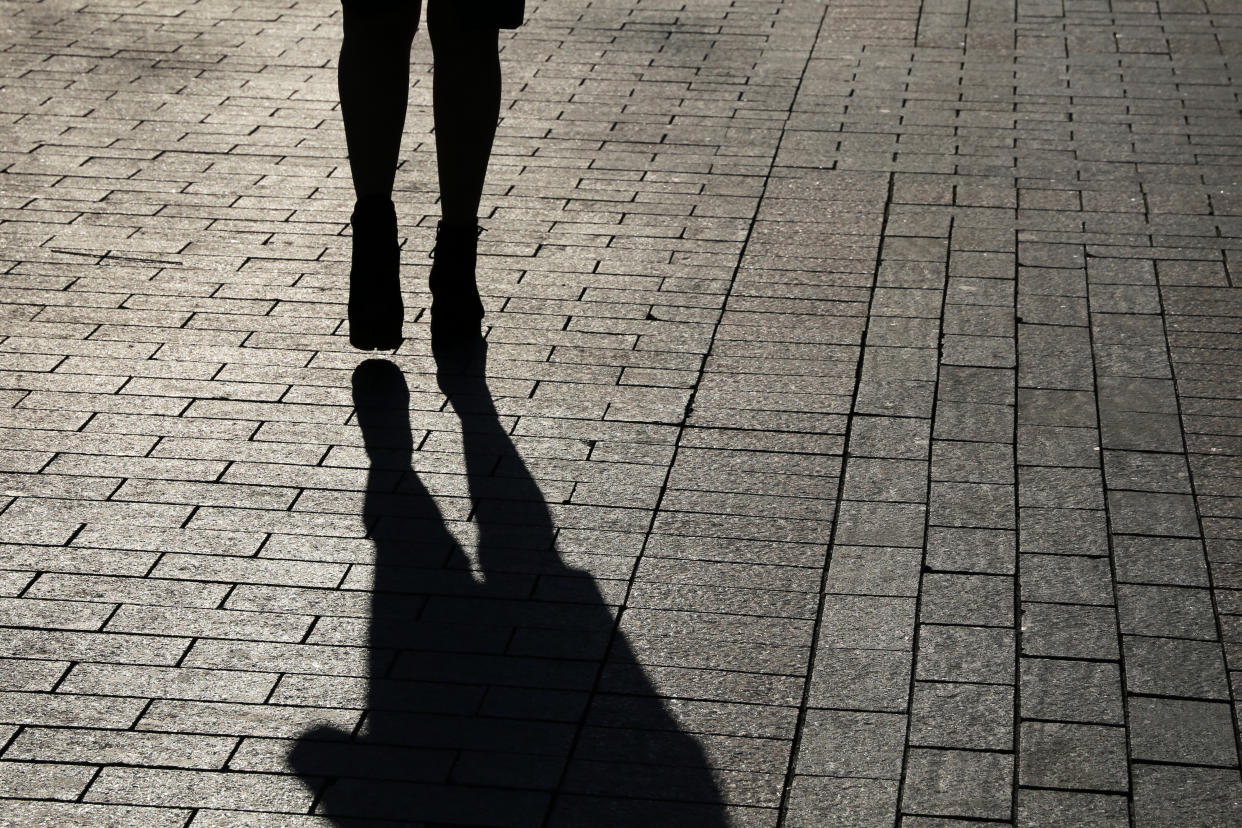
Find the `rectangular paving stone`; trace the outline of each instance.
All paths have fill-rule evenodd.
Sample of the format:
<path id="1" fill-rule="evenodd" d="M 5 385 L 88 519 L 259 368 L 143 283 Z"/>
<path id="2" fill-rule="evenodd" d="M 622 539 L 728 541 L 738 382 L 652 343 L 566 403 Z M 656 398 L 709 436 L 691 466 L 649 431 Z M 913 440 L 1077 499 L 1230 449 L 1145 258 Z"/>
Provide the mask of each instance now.
<path id="1" fill-rule="evenodd" d="M 39 763 L 0 761 L 0 795 L 7 797 L 18 797 L 49 800 L 73 800 L 79 797 L 96 772 L 96 768 L 88 765 L 76 765 L 52 763 Z"/>
<path id="2" fill-rule="evenodd" d="M 980 750 L 1013 750 L 1013 688 L 1005 686 L 917 682 L 912 700 L 909 742 L 913 745 Z"/>
<path id="3" fill-rule="evenodd" d="M 355 710 L 292 706 L 170 700 L 157 700 L 144 711 L 138 725 L 141 730 L 175 733 L 186 732 L 209 735 L 290 737 L 299 735 L 318 723 L 326 723 L 344 729 L 352 729 L 361 714 Z"/>
<path id="4" fill-rule="evenodd" d="M 110 767 L 102 770 L 87 790 L 85 800 L 90 802 L 187 807 L 226 807 L 294 813 L 305 812 L 312 800 L 311 792 L 295 777 L 285 775 Z"/>
<path id="5" fill-rule="evenodd" d="M 1118 613 L 1122 634 L 1150 635 L 1207 640 L 1215 639 L 1215 628 L 1209 591 L 1201 589 L 1123 584 L 1117 586 Z"/>
<path id="6" fill-rule="evenodd" d="M 6 758 L 43 761 L 56 760 L 95 764 L 151 764 L 188 768 L 220 769 L 229 758 L 237 742 L 231 737 L 216 737 L 185 734 L 165 734 L 87 729 L 43 728 L 27 727 L 6 751 Z"/>
<path id="7" fill-rule="evenodd" d="M 1241 784 L 1236 771 L 1223 769 L 1136 764 L 1133 772 L 1135 820 L 1147 825 L 1160 826 L 1174 826 L 1188 820 L 1229 823 L 1241 818 L 1238 795 Z"/>
<path id="8" fill-rule="evenodd" d="M 1013 574 L 1016 566 L 1015 532 L 1007 530 L 932 526 L 927 529 L 926 563 L 931 569 L 999 574 Z"/>
<path id="9" fill-rule="evenodd" d="M 1197 537 L 1200 532 L 1192 499 L 1187 495 L 1113 491 L 1109 493 L 1110 517 L 1113 531 L 1128 534 Z"/>
<path id="10" fill-rule="evenodd" d="M 902 794 L 902 809 L 906 813 L 1008 820 L 1012 811 L 1011 794 L 1014 772 L 1012 755 L 1003 753 L 912 748 L 909 752 Z"/>
<path id="11" fill-rule="evenodd" d="M 837 545 L 833 550 L 824 590 L 829 593 L 901 596 L 913 596 L 919 593 L 921 557 L 920 550 L 865 546 L 853 547 Z"/>
<path id="12" fill-rule="evenodd" d="M 1022 552 L 1036 554 L 1059 554 L 1107 556 L 1108 550 L 1105 517 L 1103 511 L 1059 509 L 1044 509 L 1022 508 L 1019 514 L 1019 529 L 1022 539 Z"/>
<path id="13" fill-rule="evenodd" d="M 826 817 L 841 824 L 862 826 L 886 824 L 892 821 L 897 807 L 898 785 L 894 780 L 802 775 L 797 775 L 794 780 L 790 795 L 785 825 L 808 828 L 821 825 Z"/>
<path id="14" fill-rule="evenodd" d="M 1128 700 L 1131 754 L 1134 759 L 1184 764 L 1236 767 L 1238 763 L 1235 733 L 1228 705 L 1214 702 L 1134 697 Z"/>
<path id="15" fill-rule="evenodd" d="M 935 525 L 1009 529 L 1015 527 L 1013 487 L 990 484 L 936 482 L 931 485 L 929 520 Z"/>
<path id="16" fill-rule="evenodd" d="M 70 666 L 68 662 L 27 659 L 6 659 L 0 659 L 0 689 L 20 691 L 47 691 L 52 689 Z"/>
<path id="17" fill-rule="evenodd" d="M 185 667 L 159 667 L 134 665 L 76 664 L 58 686 L 58 692 L 126 696 L 199 699 L 224 701 L 263 702 L 275 684 L 275 674 L 247 673 L 232 671 L 198 670 Z"/>
<path id="18" fill-rule="evenodd" d="M 815 707 L 894 712 L 903 712 L 907 710 L 910 684 L 911 659 L 910 654 L 891 650 L 857 649 L 825 647 L 817 651 L 815 666 L 809 690 L 808 703 Z"/>
<path id="19" fill-rule="evenodd" d="M 1124 728 L 1094 725 L 1038 722 L 1023 722 L 1021 728 L 1021 753 L 1019 763 L 1019 782 L 1024 785 L 1068 789 L 1118 791 L 1126 791 L 1129 786 Z"/>
<path id="20" fill-rule="evenodd" d="M 867 457 L 922 460 L 928 457 L 930 439 L 930 420 L 916 418 L 858 417 L 853 421 L 850 443 L 851 455 Z"/>
<path id="21" fill-rule="evenodd" d="M 1012 630 L 986 627 L 922 625 L 919 632 L 919 647 L 916 665 L 916 678 L 920 680 L 1012 684 L 1015 679 L 1014 635 Z"/>
<path id="22" fill-rule="evenodd" d="M 87 804 L 83 803 L 36 800 L 0 799 L 0 817 L 15 824 L 81 826 L 104 824 L 125 828 L 177 828 L 183 825 L 192 813 L 189 809 Z"/>
<path id="23" fill-rule="evenodd" d="M 1117 635 L 1117 612 L 1111 607 L 1024 602 L 1022 608 L 1022 653 L 1026 655 L 1066 658 L 1115 659 L 1120 657 Z"/>
<path id="24" fill-rule="evenodd" d="M 923 577 L 923 593 L 920 608 L 921 623 L 1010 627 L 1013 622 L 1013 583 L 1011 578 L 1001 576 L 929 573 Z"/>
<path id="25" fill-rule="evenodd" d="M 884 650 L 908 650 L 912 647 L 915 608 L 914 599 L 901 597 L 834 595 L 826 597 L 824 609 L 820 622 L 819 640 L 826 646 L 837 648 L 850 648 Z"/>
<path id="26" fill-rule="evenodd" d="M 1207 571 L 1202 543 L 1196 539 L 1162 538 L 1131 536 L 1113 537 L 1114 559 L 1119 582 L 1201 587 L 1208 586 Z"/>
<path id="27" fill-rule="evenodd" d="M 1228 683 L 1220 646 L 1214 641 L 1198 641 L 1175 638 L 1165 638 L 1123 635 L 1123 649 L 1127 673 L 1127 687 L 1131 692 L 1165 696 L 1207 699 L 1228 699 Z"/>
<path id="28" fill-rule="evenodd" d="M 1031 789 L 1018 789 L 1016 825 L 1031 826 L 1058 821 L 1063 821 L 1072 824 L 1087 824 L 1103 826 L 1123 826 L 1129 824 L 1128 802 L 1125 796 L 1093 793 Z"/>
<path id="29" fill-rule="evenodd" d="M 906 728 L 906 716 L 897 714 L 814 709 L 808 710 L 797 762 L 800 772 L 805 774 L 897 780 L 901 775 L 902 751 Z"/>
<path id="30" fill-rule="evenodd" d="M 1108 559 L 1081 556 L 1061 555 L 1021 555 L 1020 560 L 1020 573 L 1021 593 L 1024 600 L 1039 602 L 1069 602 L 1081 604 L 1110 605 L 1114 602 L 1113 587 Z"/>
<path id="31" fill-rule="evenodd" d="M 925 507 L 920 504 L 910 504 L 852 501 L 843 501 L 838 506 L 836 538 L 837 542 L 848 545 L 918 547 L 922 545 L 924 533 Z"/>
<path id="32" fill-rule="evenodd" d="M 1024 718 L 1122 725 L 1124 721 L 1121 676 L 1117 662 L 1025 657 L 1020 660 L 1020 712 Z"/>

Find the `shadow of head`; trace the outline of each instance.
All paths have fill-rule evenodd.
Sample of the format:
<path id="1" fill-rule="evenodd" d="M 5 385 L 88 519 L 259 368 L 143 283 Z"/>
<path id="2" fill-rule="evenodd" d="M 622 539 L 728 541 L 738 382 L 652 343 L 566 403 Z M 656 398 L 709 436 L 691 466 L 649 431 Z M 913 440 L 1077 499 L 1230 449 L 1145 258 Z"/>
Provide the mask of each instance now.
<path id="1" fill-rule="evenodd" d="M 368 454 L 371 458 L 378 452 L 389 453 L 404 452 L 406 462 L 413 449 L 411 428 L 409 419 L 410 395 L 405 379 L 397 365 L 387 359 L 368 359 L 359 364 L 352 375 L 352 392 L 356 419 Z"/>

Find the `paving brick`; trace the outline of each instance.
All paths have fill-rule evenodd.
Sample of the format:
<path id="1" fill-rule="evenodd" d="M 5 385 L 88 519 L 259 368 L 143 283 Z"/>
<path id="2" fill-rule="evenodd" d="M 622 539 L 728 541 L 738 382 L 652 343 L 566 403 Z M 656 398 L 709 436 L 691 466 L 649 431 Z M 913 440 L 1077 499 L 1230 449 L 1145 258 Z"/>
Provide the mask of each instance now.
<path id="1" fill-rule="evenodd" d="M 1111 607 L 1102 607 L 1064 604 L 1043 604 L 1025 601 L 1022 610 L 1022 651 L 1024 655 L 1070 658 L 1115 659 L 1120 656 L 1117 635 L 1117 612 Z"/>
<path id="2" fill-rule="evenodd" d="M 920 631 L 916 676 L 919 680 L 991 683 L 1014 683 L 1015 673 L 1012 631 L 998 628 L 926 625 Z"/>
<path id="3" fill-rule="evenodd" d="M 0 689 L 21 691 L 44 691 L 51 690 L 70 666 L 67 662 L 7 658 L 0 661 Z"/>
<path id="4" fill-rule="evenodd" d="M 908 547 L 918 547 L 922 545 L 924 535 L 925 507 L 920 504 L 896 504 L 879 502 L 843 501 L 838 508 L 836 538 L 841 544 Z"/>
<path id="5" fill-rule="evenodd" d="M 97 602 L 110 613 L 113 603 L 120 602 L 136 605 L 158 605 L 182 607 L 210 607 L 220 603 L 229 589 L 223 584 L 197 585 L 174 579 L 112 577 L 70 574 L 49 574 L 38 577 L 25 594 L 33 598 L 60 599 L 66 601 Z"/>
<path id="6" fill-rule="evenodd" d="M 1016 562 L 1015 535 L 1012 531 L 970 528 L 929 527 L 926 552 L 926 563 L 930 568 L 948 571 L 968 571 L 998 574 L 1012 574 L 1015 570 Z"/>
<path id="7" fill-rule="evenodd" d="M 4 797 L 24 797 L 48 800 L 76 800 L 95 774 L 96 769 L 90 766 L 49 763 L 36 763 L 0 761 L 0 791 Z"/>
<path id="8" fill-rule="evenodd" d="M 1127 634 L 1164 636 L 1210 640 L 1215 639 L 1215 628 L 1208 590 L 1123 584 L 1117 586 L 1118 614 L 1122 633 Z"/>
<path id="9" fill-rule="evenodd" d="M 1002 686 L 917 682 L 915 686 L 911 709 L 910 744 L 921 746 L 981 750 L 1013 750 L 1013 688 Z"/>
<path id="10" fill-rule="evenodd" d="M 285 775 L 228 773 L 185 770 L 168 770 L 121 767 L 110 767 L 102 770 L 92 782 L 84 798 L 89 802 L 186 807 L 227 807 L 253 810 L 268 809 L 279 812 L 296 813 L 306 811 L 312 800 L 311 792 L 295 778 Z"/>
<path id="11" fill-rule="evenodd" d="M 1235 736 L 1228 704 L 1172 699 L 1132 698 L 1128 700 L 1131 755 L 1138 760 L 1236 767 L 1238 760 Z"/>
<path id="12" fill-rule="evenodd" d="M 1103 826 L 1121 826 L 1129 824 L 1128 802 L 1126 796 L 1080 792 L 1020 789 L 1018 793 L 1016 824 L 1026 826 L 1049 824 L 1087 824 Z"/>
<path id="13" fill-rule="evenodd" d="M 906 716 L 895 714 L 816 709 L 808 712 L 798 759 L 798 766 L 810 774 L 897 780 L 901 775 L 902 746 L 905 738 Z"/>
<path id="14" fill-rule="evenodd" d="M 173 828 L 184 825 L 192 812 L 188 809 L 129 806 L 109 806 L 41 800 L 26 800 L 6 799 L 0 801 L 0 817 L 17 825 L 50 825 L 71 826 L 75 828 L 105 824 L 125 828 Z"/>
<path id="15" fill-rule="evenodd" d="M 901 597 L 857 596 L 838 595 L 827 598 L 820 626 L 820 640 L 827 646 L 841 648 L 857 648 L 895 650 L 909 650 L 913 639 L 914 599 Z"/>
<path id="16" fill-rule="evenodd" d="M 74 661 L 98 661 L 110 663 L 172 665 L 178 661 L 190 643 L 190 639 L 151 635 L 127 635 L 103 633 L 28 629 L 11 629 L 0 646 L 0 656 L 28 658 L 64 659 Z"/>
<path id="17" fill-rule="evenodd" d="M 909 751 L 902 801 L 903 811 L 913 813 L 1009 820 L 1012 811 L 1010 790 L 1013 783 L 1013 756 L 1004 753 L 938 750 L 918 748 Z"/>
<path id="18" fill-rule="evenodd" d="M 276 679 L 275 675 L 232 671 L 197 670 L 183 667 L 170 668 L 132 665 L 119 666 L 96 664 L 76 664 L 59 684 L 58 691 L 72 693 L 209 700 L 262 702 L 274 686 Z"/>
<path id="19" fill-rule="evenodd" d="M 1236 771 L 1223 769 L 1148 765 L 1136 765 L 1134 772 L 1134 801 L 1135 819 L 1152 826 L 1170 826 L 1182 824 L 1187 820 L 1225 825 L 1238 820 L 1240 808 L 1238 775 Z"/>
<path id="20" fill-rule="evenodd" d="M 1201 587 L 1208 585 L 1207 572 L 1202 544 L 1196 539 L 1136 537 L 1114 537 L 1113 542 L 1115 563 L 1118 581 L 1122 582 Z"/>
<path id="21" fill-rule="evenodd" d="M 909 654 L 896 651 L 853 649 L 826 647 L 817 652 L 815 667 L 809 691 L 809 703 L 816 707 L 830 707 L 888 712 L 903 712 L 907 709 L 910 683 L 911 658 Z"/>
<path id="22" fill-rule="evenodd" d="M 237 745 L 234 738 L 180 734 L 163 734 L 108 730 L 26 727 L 5 753 L 8 759 L 46 761 L 58 760 L 89 764 L 149 764 L 186 768 L 221 769 Z"/>
<path id="23" fill-rule="evenodd" d="M 1197 641 L 1174 638 L 1156 638 L 1140 636 L 1124 636 L 1123 643 L 1127 673 L 1127 687 L 1131 692 L 1165 696 L 1210 699 L 1228 698 L 1227 679 L 1221 650 L 1217 642 Z"/>
<path id="24" fill-rule="evenodd" d="M 1057 719 L 1065 721 L 1121 725 L 1125 719 L 1122 704 L 1122 689 L 1119 665 L 1113 662 L 1098 662 L 1048 658 L 1023 658 L 1020 663 L 1021 713 L 1027 719 Z"/>
<path id="25" fill-rule="evenodd" d="M 1111 492 L 1109 496 L 1110 516 L 1114 531 L 1129 534 L 1197 537 L 1200 532 L 1192 498 L 1186 495 L 1131 492 Z"/>
<path id="26" fill-rule="evenodd" d="M 1022 508 L 1019 517 L 1019 529 L 1023 539 L 1023 552 L 1035 554 L 1059 554 L 1104 556 L 1108 554 L 1107 534 L 1105 528 L 1105 515 L 1100 511 L 1083 510 Z"/>
<path id="27" fill-rule="evenodd" d="M 923 623 L 1010 627 L 1013 622 L 1013 584 L 1011 578 L 985 575 L 928 574 L 923 577 L 923 593 L 919 618 Z"/>
<path id="28" fill-rule="evenodd" d="M 785 824 L 805 828 L 821 825 L 825 819 L 830 819 L 842 825 L 859 826 L 887 824 L 892 821 L 897 806 L 898 786 L 893 780 L 805 776 L 797 776 L 794 781 L 789 800 L 789 809 Z"/>
<path id="29" fill-rule="evenodd" d="M 825 587 L 828 593 L 900 596 L 917 596 L 920 582 L 921 555 L 918 550 L 898 548 L 837 546 L 833 552 Z"/>
<path id="30" fill-rule="evenodd" d="M 1111 605 L 1114 600 L 1109 561 L 1105 558 L 1064 555 L 1022 555 L 1020 559 L 1020 571 L 1021 593 L 1024 600 L 1039 602 L 1069 602 L 1081 604 Z"/>
<path id="31" fill-rule="evenodd" d="M 1124 791 L 1128 789 L 1129 779 L 1126 758 L 1125 733 L 1124 728 L 1079 724 L 1024 722 L 1021 729 L 1021 753 L 1019 763 L 1019 780 L 1021 784 L 1033 786 L 1089 790 Z"/>
<path id="32" fill-rule="evenodd" d="M 171 733 L 186 732 L 210 735 L 287 737 L 301 734 L 317 723 L 331 723 L 344 728 L 352 728 L 360 716 L 356 710 L 213 702 L 161 700 L 154 703 L 144 712 L 139 723 L 139 729 Z"/>

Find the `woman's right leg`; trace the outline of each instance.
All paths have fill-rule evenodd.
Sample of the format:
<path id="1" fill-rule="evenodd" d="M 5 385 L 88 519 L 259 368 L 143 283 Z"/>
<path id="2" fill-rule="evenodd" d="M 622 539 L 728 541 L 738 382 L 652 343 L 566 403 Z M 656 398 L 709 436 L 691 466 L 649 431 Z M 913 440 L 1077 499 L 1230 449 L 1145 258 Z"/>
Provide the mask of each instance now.
<path id="1" fill-rule="evenodd" d="M 406 3 L 377 0 L 347 0 L 344 6 L 344 32 L 338 70 L 338 86 L 352 176 L 358 200 L 374 196 L 391 198 L 407 107 L 410 72 L 409 63 L 412 40 L 417 30 L 420 11 L 420 0 Z"/>

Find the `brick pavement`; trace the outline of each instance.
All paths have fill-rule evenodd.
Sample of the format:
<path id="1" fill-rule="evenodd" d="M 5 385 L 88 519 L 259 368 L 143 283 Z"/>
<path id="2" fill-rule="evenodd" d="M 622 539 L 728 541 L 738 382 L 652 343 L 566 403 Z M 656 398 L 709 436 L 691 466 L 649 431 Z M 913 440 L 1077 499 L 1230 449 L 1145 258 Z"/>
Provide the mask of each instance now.
<path id="1" fill-rule="evenodd" d="M 420 35 L 398 206 L 403 224 L 408 341 L 391 360 L 364 362 L 342 331 L 351 198 L 333 89 L 339 12 L 333 2 L 19 2 L 6 2 L 0 46 L 0 396 L 4 401 L 0 519 L 0 825 L 227 826 L 463 825 L 944 826 L 956 824 L 1198 826 L 1242 825 L 1235 681 L 1242 658 L 1242 321 L 1241 7 L 1227 0 L 531 1 L 529 24 L 504 39 L 505 110 L 488 183 L 482 283 L 489 329 L 485 371 L 437 379 L 426 336 L 426 256 L 436 217 L 426 40 Z"/>

